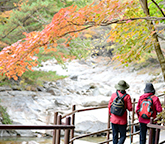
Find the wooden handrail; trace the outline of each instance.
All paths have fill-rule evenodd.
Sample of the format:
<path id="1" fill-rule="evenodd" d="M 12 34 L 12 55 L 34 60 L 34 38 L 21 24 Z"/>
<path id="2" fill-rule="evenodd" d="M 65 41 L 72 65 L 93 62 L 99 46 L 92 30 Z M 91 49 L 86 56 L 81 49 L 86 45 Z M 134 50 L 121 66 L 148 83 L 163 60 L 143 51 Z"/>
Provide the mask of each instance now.
<path id="1" fill-rule="evenodd" d="M 108 105 L 105 105 L 101 106 L 89 108 L 86 108 L 73 111 L 63 116 L 62 115 L 62 119 L 70 115 L 75 114 L 75 113 L 84 111 L 93 110 L 104 108 L 108 108 Z M 158 97 L 164 96 L 165 94 L 160 94 L 162 95 L 158 95 Z M 136 104 L 137 102 L 136 101 L 131 104 Z"/>
<path id="2" fill-rule="evenodd" d="M 112 130 L 112 128 L 107 128 L 109 129 L 106 129 L 99 131 L 87 134 L 84 134 L 80 136 L 75 137 L 70 140 L 70 142 L 73 142 L 74 140 L 86 137 L 97 134 L 108 131 Z M 136 123 L 134 123 L 127 126 L 139 125 L 138 124 L 140 123 L 138 122 Z M 136 132 L 132 134 L 133 135 L 135 135 Z M 129 136 L 130 136 L 130 135 L 129 134 Z"/>
<path id="3" fill-rule="evenodd" d="M 70 115 L 74 114 L 78 112 L 81 112 L 90 110 L 94 110 L 104 108 L 108 108 L 108 105 L 105 105 L 101 106 L 89 108 L 87 108 L 76 110 L 75 110 L 63 116 L 62 115 L 62 119 Z M 136 101 L 135 103 L 137 103 Z"/>
<path id="4" fill-rule="evenodd" d="M 0 129 L 6 129 L 4 130 L 15 129 L 73 129 L 76 127 L 73 125 L 0 125 Z"/>
<path id="5" fill-rule="evenodd" d="M 160 129 L 165 130 L 165 126 L 157 125 L 148 123 L 147 126 L 147 127 L 152 128 Z"/>
<path id="6" fill-rule="evenodd" d="M 74 141 L 74 140 L 86 137 L 100 133 L 107 131 L 113 130 L 110 128 L 108 129 L 99 131 L 87 134 L 84 134 L 80 136 L 75 137 L 70 140 L 70 142 Z"/>
<path id="7" fill-rule="evenodd" d="M 162 95 L 158 95 L 157 97 L 161 97 L 161 96 L 165 95 L 165 94 L 160 94 Z"/>
<path id="8" fill-rule="evenodd" d="M 62 119 L 66 117 L 67 116 L 74 114 L 77 112 L 87 111 L 90 110 L 94 110 L 103 108 L 107 108 L 107 105 L 103 105 L 103 106 L 94 107 L 90 108 L 86 108 L 77 110 L 75 110 L 63 116 L 62 115 Z"/>

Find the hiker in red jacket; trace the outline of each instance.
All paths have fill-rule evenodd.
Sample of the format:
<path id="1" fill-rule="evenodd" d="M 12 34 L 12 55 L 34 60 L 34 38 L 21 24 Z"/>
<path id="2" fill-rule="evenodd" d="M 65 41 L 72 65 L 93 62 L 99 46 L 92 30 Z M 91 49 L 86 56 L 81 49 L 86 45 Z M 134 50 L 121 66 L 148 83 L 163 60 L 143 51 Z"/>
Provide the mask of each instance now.
<path id="1" fill-rule="evenodd" d="M 147 118 L 142 118 L 142 116 L 140 116 L 140 110 L 142 109 L 141 106 L 142 108 L 141 104 L 142 106 L 142 101 L 144 101 L 144 99 L 150 97 L 151 95 L 152 101 L 152 108 L 153 112 L 151 116 L 154 118 L 156 118 L 157 112 L 161 112 L 162 111 L 162 107 L 160 101 L 158 97 L 153 94 L 155 94 L 155 90 L 153 84 L 151 83 L 146 83 L 145 89 L 144 90 L 144 94 L 140 96 L 136 109 L 136 113 L 137 113 L 140 124 L 140 144 L 146 144 L 146 137 L 147 129 L 147 125 L 150 121 L 150 118 L 146 119 Z M 156 143 L 154 142 L 155 140 L 155 134 L 153 138 L 153 143 Z"/>
<path id="2" fill-rule="evenodd" d="M 124 142 L 126 138 L 127 119 L 127 111 L 128 110 L 125 110 L 125 111 L 123 115 L 122 116 L 118 116 L 114 114 L 111 113 L 111 106 L 114 100 L 117 96 L 117 93 L 116 92 L 112 94 L 110 99 L 109 102 L 108 106 L 110 117 L 110 121 L 112 126 L 113 140 L 113 144 L 124 144 Z M 129 88 L 129 86 L 124 80 L 120 80 L 115 86 L 116 89 L 120 97 L 122 97 L 125 93 L 126 95 L 126 91 L 125 90 Z M 132 105 L 131 98 L 129 94 L 128 94 L 124 97 L 123 101 L 124 100 L 125 109 L 126 109 L 128 109 L 130 111 L 132 111 Z M 120 139 L 118 142 L 118 130 L 120 133 Z"/>

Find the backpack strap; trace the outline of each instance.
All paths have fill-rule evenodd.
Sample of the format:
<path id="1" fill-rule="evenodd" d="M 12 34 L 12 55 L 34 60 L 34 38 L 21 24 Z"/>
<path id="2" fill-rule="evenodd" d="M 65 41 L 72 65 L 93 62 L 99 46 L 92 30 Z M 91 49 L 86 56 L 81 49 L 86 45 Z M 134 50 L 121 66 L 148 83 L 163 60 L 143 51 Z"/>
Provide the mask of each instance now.
<path id="1" fill-rule="evenodd" d="M 154 95 L 150 95 L 152 96 L 147 97 L 147 99 L 151 99 L 156 96 Z"/>
<path id="2" fill-rule="evenodd" d="M 152 98 L 156 96 L 154 95 L 149 96 Z"/>
<path id="3" fill-rule="evenodd" d="M 120 98 L 122 99 L 128 94 L 126 93 Z M 120 97 L 118 93 L 118 91 L 116 91 L 117 97 Z"/>

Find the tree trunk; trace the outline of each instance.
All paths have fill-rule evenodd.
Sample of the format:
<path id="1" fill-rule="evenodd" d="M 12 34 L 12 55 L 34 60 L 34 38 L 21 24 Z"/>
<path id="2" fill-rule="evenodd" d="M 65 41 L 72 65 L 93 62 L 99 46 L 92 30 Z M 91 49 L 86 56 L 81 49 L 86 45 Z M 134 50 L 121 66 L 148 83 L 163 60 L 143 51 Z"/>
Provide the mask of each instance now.
<path id="1" fill-rule="evenodd" d="M 153 35 L 154 41 L 154 48 L 159 62 L 161 67 L 162 73 L 164 80 L 165 82 L 165 61 L 164 56 L 162 52 L 158 38 L 158 36 L 155 32 Z M 148 5 L 147 0 L 139 0 L 142 8 L 144 12 L 147 16 L 150 16 Z M 149 28 L 151 31 L 153 27 L 155 29 L 153 22 L 150 22 L 149 24 Z"/>

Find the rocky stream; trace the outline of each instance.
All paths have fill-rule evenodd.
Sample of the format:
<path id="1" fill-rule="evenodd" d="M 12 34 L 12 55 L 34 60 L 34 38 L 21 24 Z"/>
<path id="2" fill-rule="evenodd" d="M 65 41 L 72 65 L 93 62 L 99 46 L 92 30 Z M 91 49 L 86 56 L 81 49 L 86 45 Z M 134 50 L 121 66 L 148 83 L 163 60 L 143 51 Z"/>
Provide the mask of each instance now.
<path id="1" fill-rule="evenodd" d="M 139 70 L 137 70 L 133 67 L 129 67 L 125 68 L 116 65 L 110 62 L 107 58 L 103 57 L 99 57 L 97 58 L 91 58 L 87 60 L 74 60 L 66 64 L 67 70 L 62 68 L 55 60 L 50 60 L 46 62 L 43 62 L 41 67 L 35 69 L 35 70 L 50 71 L 56 71 L 56 74 L 61 75 L 67 75 L 68 77 L 64 79 L 53 82 L 44 82 L 44 87 L 40 88 L 36 91 L 23 91 L 17 90 L 11 87 L 0 87 L 0 91 L 1 105 L 7 108 L 7 111 L 10 117 L 14 124 L 29 125 L 38 125 L 53 124 L 54 118 L 54 112 L 58 112 L 62 115 L 69 113 L 72 109 L 72 105 L 76 105 L 76 109 L 80 109 L 104 105 L 107 105 L 111 95 L 115 90 L 114 85 L 120 80 L 124 80 L 131 86 L 127 91 L 131 96 L 131 98 L 136 98 L 136 102 L 139 97 L 143 92 L 146 82 L 153 82 L 157 95 L 162 94 L 165 90 L 164 80 L 163 79 L 161 73 L 158 75 L 149 75 L 147 71 L 143 74 L 138 74 Z M 75 131 L 77 134 L 81 134 L 89 132 L 93 132 L 105 129 L 107 128 L 107 123 L 108 117 L 107 112 L 108 108 L 84 112 L 76 114 L 75 125 L 76 126 Z M 13 132 L 3 131 L 0 132 L 0 136 L 16 136 L 16 135 L 29 137 L 30 136 L 34 136 L 41 137 L 49 135 L 52 136 L 52 131 L 42 130 L 21 130 Z"/>

